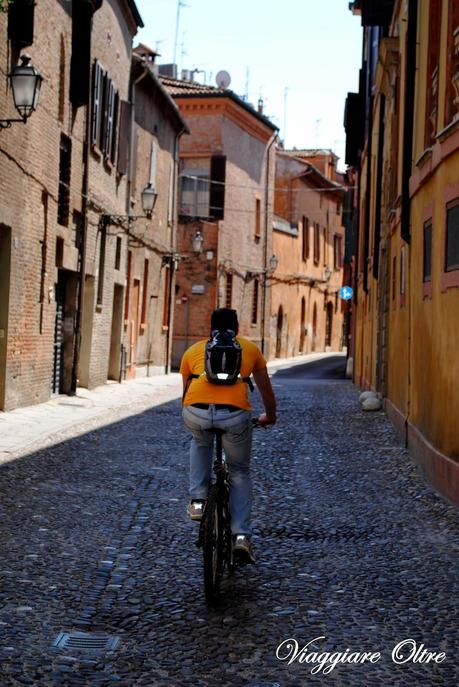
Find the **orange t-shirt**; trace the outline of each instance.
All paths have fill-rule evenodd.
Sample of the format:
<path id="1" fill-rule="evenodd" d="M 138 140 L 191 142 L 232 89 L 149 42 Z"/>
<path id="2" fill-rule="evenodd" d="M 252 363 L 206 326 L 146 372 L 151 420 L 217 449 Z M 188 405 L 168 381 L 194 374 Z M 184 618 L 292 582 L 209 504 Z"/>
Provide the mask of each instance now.
<path id="1" fill-rule="evenodd" d="M 205 347 L 208 340 L 202 340 L 191 346 L 184 354 L 181 361 L 180 373 L 187 378 L 190 373 L 200 375 L 198 379 L 194 378 L 189 382 L 187 391 L 184 401 L 184 405 L 190 405 L 195 403 L 222 404 L 233 405 L 251 411 L 251 405 L 248 398 L 249 385 L 240 378 L 234 385 L 217 385 L 209 382 L 205 374 Z M 240 377 L 249 377 L 253 372 L 266 367 L 266 360 L 257 345 L 247 339 L 236 337 L 242 349 L 242 357 Z"/>

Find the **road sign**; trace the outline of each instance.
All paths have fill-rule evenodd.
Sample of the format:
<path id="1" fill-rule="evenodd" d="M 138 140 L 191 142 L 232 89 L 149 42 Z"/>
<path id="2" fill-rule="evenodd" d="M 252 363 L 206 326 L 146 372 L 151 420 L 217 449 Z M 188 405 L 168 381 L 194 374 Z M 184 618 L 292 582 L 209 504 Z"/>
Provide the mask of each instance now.
<path id="1" fill-rule="evenodd" d="M 351 287 L 347 286 L 343 286 L 339 291 L 339 295 L 341 299 L 345 300 L 349 300 L 352 298 L 353 294 L 353 290 Z"/>

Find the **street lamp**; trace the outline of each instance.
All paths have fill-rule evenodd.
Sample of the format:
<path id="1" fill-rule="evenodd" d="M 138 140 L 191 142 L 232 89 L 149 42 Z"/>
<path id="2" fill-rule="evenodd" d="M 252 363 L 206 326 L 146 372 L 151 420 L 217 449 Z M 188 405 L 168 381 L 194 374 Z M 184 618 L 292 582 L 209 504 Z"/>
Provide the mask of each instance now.
<path id="1" fill-rule="evenodd" d="M 192 244 L 193 250 L 194 253 L 198 254 L 202 252 L 204 239 L 199 229 L 196 233 L 192 240 Z"/>
<path id="2" fill-rule="evenodd" d="M 150 181 L 141 193 L 142 210 L 144 211 L 144 215 L 127 215 L 103 214 L 102 218 L 105 224 L 122 224 L 123 220 L 128 220 L 128 222 L 134 221 L 138 219 L 151 219 L 153 211 L 158 195 Z"/>
<path id="3" fill-rule="evenodd" d="M 25 123 L 37 106 L 40 92 L 41 84 L 43 79 L 37 69 L 30 64 L 31 58 L 27 54 L 21 55 L 21 64 L 16 65 L 11 73 L 8 75 L 11 85 L 15 107 L 21 118 L 12 118 L 0 120 L 0 129 L 9 128 L 13 122 L 21 122 Z"/>
<path id="4" fill-rule="evenodd" d="M 274 254 L 273 254 L 270 259 L 270 267 L 273 272 L 276 270 L 279 263 L 279 261 L 276 255 Z"/>
<path id="5" fill-rule="evenodd" d="M 324 272 L 326 281 L 328 282 L 330 280 L 333 270 L 327 265 L 325 268 Z"/>
<path id="6" fill-rule="evenodd" d="M 153 186 L 151 182 L 149 182 L 142 192 L 141 195 L 142 209 L 144 210 L 146 217 L 151 218 L 156 202 L 158 195 Z"/>

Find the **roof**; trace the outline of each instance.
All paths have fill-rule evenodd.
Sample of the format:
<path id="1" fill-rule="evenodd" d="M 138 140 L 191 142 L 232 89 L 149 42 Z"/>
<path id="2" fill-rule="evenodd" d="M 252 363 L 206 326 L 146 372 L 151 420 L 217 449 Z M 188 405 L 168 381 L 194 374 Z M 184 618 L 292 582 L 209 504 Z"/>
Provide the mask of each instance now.
<path id="1" fill-rule="evenodd" d="M 335 158 L 339 160 L 339 156 L 334 153 L 332 149 L 321 148 L 319 149 L 298 149 L 295 148 L 291 149 L 284 149 L 283 152 L 289 155 L 300 157 L 314 157 L 326 155 L 330 155 Z"/>
<path id="2" fill-rule="evenodd" d="M 259 112 L 251 105 L 229 89 L 225 89 L 208 85 L 203 85 L 192 81 L 175 79 L 161 75 L 159 77 L 168 93 L 175 98 L 197 98 L 195 97 L 229 98 L 256 118 L 274 131 L 278 131 L 280 128 L 273 124 L 269 118 Z"/>
<path id="3" fill-rule="evenodd" d="M 144 24 L 140 14 L 134 1 L 135 0 L 127 0 L 127 3 L 131 11 L 138 26 L 138 27 L 143 28 Z"/>
<path id="4" fill-rule="evenodd" d="M 132 65 L 138 69 L 146 69 L 148 75 L 157 89 L 165 104 L 178 124 L 180 129 L 185 133 L 189 133 L 188 127 L 180 112 L 179 108 L 174 100 L 164 87 L 161 81 L 155 73 L 154 70 L 153 65 L 141 56 L 133 52 L 132 59 Z"/>

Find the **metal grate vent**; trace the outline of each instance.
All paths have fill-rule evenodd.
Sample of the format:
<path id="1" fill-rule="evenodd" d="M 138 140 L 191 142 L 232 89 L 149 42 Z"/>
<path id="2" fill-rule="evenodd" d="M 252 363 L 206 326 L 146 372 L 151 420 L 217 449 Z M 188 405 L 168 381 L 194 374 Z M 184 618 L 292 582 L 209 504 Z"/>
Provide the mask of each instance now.
<path id="1" fill-rule="evenodd" d="M 96 652 L 100 653 L 113 650 L 117 647 L 120 638 L 116 636 L 112 636 L 104 634 L 80 632 L 76 631 L 74 632 L 63 632 L 59 634 L 53 645 L 60 649 L 88 652 Z"/>

